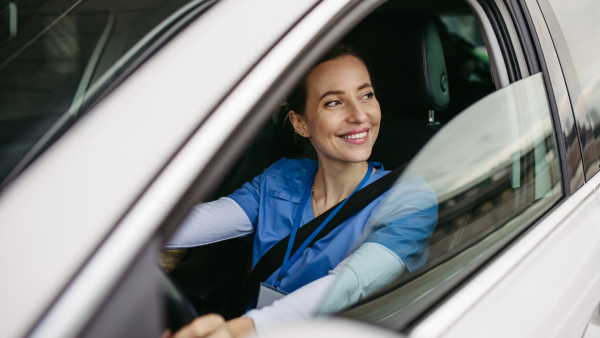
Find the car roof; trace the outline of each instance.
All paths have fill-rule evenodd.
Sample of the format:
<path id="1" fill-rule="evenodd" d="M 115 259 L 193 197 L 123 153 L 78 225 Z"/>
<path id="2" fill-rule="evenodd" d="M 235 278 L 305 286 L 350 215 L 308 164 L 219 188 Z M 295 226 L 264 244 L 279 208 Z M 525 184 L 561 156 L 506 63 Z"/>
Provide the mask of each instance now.
<path id="1" fill-rule="evenodd" d="M 307 0 L 288 2 L 276 0 L 231 0 L 218 3 L 185 29 L 98 104 L 0 194 L 0 266 L 4 272 L 0 287 L 0 326 L 6 336 L 19 336 L 25 334 L 77 273 L 149 184 L 206 117 L 252 67 L 318 0 Z"/>

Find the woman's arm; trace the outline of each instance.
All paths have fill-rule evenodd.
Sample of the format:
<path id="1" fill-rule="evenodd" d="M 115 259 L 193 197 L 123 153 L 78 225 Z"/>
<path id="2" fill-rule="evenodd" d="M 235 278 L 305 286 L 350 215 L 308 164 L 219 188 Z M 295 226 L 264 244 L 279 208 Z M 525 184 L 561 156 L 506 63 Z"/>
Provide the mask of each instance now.
<path id="1" fill-rule="evenodd" d="M 227 197 L 224 197 L 218 200 L 194 206 L 190 212 L 174 234 L 165 245 L 163 249 L 177 249 L 188 248 L 217 242 L 228 239 L 245 236 L 254 232 L 254 229 L 245 211 L 233 200 Z"/>
<path id="2" fill-rule="evenodd" d="M 259 335 L 271 330 L 281 324 L 293 321 L 309 320 L 319 314 L 332 314 L 340 311 L 375 292 L 396 279 L 404 271 L 405 265 L 392 251 L 378 244 L 372 243 L 365 243 L 351 255 L 343 261 L 328 275 L 310 283 L 268 306 L 258 310 L 252 310 L 243 316 L 252 318 L 256 330 Z"/>

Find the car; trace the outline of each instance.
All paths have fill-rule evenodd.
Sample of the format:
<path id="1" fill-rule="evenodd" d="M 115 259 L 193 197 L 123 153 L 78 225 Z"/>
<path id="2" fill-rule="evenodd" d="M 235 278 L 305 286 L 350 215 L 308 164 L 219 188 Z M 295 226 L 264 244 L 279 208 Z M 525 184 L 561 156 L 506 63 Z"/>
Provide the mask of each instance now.
<path id="1" fill-rule="evenodd" d="M 63 1 L 5 2 L 0 57 L 0 257 L 3 276 L 0 286 L 0 326 L 5 337 L 159 337 L 168 328 L 181 327 L 195 314 L 222 311 L 248 272 L 246 242 L 239 238 L 181 252 L 160 251 L 194 204 L 227 195 L 279 159 L 312 156 L 296 144 L 282 105 L 286 96 L 311 66 L 339 40 L 354 44 L 365 53 L 382 108 L 382 128 L 371 157 L 389 169 L 405 168 L 384 203 L 393 204 L 397 189 L 409 175 L 421 175 L 437 195 L 439 212 L 426 263 L 332 317 L 299 326 L 285 325 L 267 336 L 346 335 L 384 337 L 600 337 L 600 200 L 596 191 L 600 185 L 600 3 L 593 0 L 423 0 L 419 1 L 347 0 L 209 0 L 145 1 L 67 0 Z"/>

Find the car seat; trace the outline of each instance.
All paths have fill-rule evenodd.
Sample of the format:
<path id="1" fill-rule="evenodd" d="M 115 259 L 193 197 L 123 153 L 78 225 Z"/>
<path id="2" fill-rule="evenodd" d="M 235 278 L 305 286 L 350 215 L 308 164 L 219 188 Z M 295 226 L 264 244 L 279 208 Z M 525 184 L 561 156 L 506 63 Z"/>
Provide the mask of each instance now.
<path id="1" fill-rule="evenodd" d="M 393 169 L 408 162 L 418 151 L 440 128 L 440 124 L 435 121 L 435 114 L 442 111 L 449 105 L 450 99 L 445 59 L 440 38 L 434 20 L 429 16 L 421 14 L 376 13 L 367 18 L 348 35 L 345 42 L 353 45 L 364 57 L 370 71 L 376 96 L 381 106 L 382 120 L 378 137 L 369 160 L 382 162 L 387 169 Z"/>

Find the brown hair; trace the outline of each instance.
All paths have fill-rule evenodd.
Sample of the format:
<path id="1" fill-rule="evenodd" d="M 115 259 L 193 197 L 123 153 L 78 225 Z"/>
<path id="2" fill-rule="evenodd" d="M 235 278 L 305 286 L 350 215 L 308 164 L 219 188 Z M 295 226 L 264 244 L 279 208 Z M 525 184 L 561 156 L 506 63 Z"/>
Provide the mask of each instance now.
<path id="1" fill-rule="evenodd" d="M 310 73 L 310 70 L 294 88 L 288 96 L 286 100 L 285 106 L 288 113 L 285 118 L 284 123 L 289 117 L 289 112 L 293 111 L 300 116 L 304 116 L 307 99 L 307 78 Z M 338 43 L 318 61 L 312 69 L 325 62 L 338 59 L 347 56 L 352 56 L 358 59 L 368 68 L 361 54 L 353 47 L 342 43 Z M 307 138 L 301 137 L 298 139 L 298 135 L 294 135 L 296 140 L 303 148 L 307 149 L 311 153 L 315 151 L 311 143 Z"/>
<path id="2" fill-rule="evenodd" d="M 295 87 L 288 96 L 286 102 L 286 108 L 288 112 L 293 111 L 297 114 L 303 116 L 305 112 L 305 108 L 307 99 L 307 78 L 310 73 L 309 71 Z M 366 65 L 365 61 L 358 51 L 355 50 L 351 45 L 347 45 L 342 43 L 338 43 L 328 52 L 324 55 L 312 69 L 325 62 L 338 59 L 347 56 L 352 56 L 358 59 Z"/>

